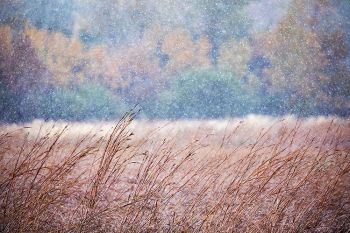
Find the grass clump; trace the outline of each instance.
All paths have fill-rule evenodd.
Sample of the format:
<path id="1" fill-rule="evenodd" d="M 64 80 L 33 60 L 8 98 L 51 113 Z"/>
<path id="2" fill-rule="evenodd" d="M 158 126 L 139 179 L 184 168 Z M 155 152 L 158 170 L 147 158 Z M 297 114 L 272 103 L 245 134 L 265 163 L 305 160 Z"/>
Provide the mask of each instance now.
<path id="1" fill-rule="evenodd" d="M 100 130 L 85 129 L 82 124 L 45 123 L 17 126 L 2 126 L 0 137 L 0 232 L 7 232 L 346 232 L 350 230 L 350 192 L 349 125 L 348 120 L 278 120 L 258 126 L 255 122 L 234 120 L 221 127 L 209 121 L 201 123 L 199 127 L 185 127 L 186 122 L 163 124 L 148 122 L 133 122 L 134 114 L 130 112 L 112 127 L 106 123 Z"/>

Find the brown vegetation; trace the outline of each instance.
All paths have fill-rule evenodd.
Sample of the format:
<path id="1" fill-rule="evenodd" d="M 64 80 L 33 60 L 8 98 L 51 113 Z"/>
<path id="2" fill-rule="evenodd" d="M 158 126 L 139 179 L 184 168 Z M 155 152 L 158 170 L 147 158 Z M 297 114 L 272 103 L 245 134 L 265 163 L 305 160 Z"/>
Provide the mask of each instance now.
<path id="1" fill-rule="evenodd" d="M 100 124 L 83 124 L 45 123 L 35 122 L 29 125 L 9 125 L 0 127 L 0 228 L 2 232 L 235 232 L 346 232 L 350 230 L 350 193 L 349 120 L 339 119 L 300 119 L 288 118 L 284 120 L 254 117 L 240 120 L 193 122 L 133 122 L 134 114 L 128 114 L 112 128 L 110 123 Z"/>

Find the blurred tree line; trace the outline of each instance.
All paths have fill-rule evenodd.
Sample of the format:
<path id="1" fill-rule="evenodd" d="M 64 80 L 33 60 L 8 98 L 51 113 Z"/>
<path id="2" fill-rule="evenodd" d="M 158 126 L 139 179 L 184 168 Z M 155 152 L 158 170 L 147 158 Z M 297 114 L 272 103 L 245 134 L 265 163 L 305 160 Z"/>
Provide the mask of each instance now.
<path id="1" fill-rule="evenodd" d="M 252 113 L 277 115 L 294 114 L 301 116 L 333 114 L 343 116 L 350 116 L 350 60 L 349 56 L 350 28 L 350 1 L 313 0 L 309 1 L 291 0 L 282 18 L 271 29 L 259 31 L 250 30 L 253 23 L 245 9 L 258 0 L 219 1 L 198 0 L 187 2 L 178 0 L 168 1 L 133 0 L 129 1 L 92 0 L 88 3 L 79 0 L 71 1 L 54 1 L 50 4 L 40 0 L 14 2 L 5 0 L 0 3 L 0 121 L 27 121 L 35 118 L 76 120 L 99 119 L 113 119 L 119 116 L 131 106 L 138 104 L 142 107 L 141 117 L 152 118 L 216 118 L 240 116 Z"/>

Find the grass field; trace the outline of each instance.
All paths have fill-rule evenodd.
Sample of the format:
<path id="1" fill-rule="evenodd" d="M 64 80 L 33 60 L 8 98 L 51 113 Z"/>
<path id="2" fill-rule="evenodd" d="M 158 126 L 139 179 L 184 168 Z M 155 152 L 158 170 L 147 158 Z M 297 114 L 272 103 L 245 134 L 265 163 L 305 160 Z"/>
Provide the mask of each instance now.
<path id="1" fill-rule="evenodd" d="M 240 119 L 197 121 L 184 120 L 171 122 L 161 121 L 156 122 L 133 120 L 134 114 L 127 114 L 120 122 L 104 122 L 76 123 L 35 121 L 25 125 L 0 125 L 0 232 L 7 232 L 350 232 L 350 121 L 346 119 L 320 117 L 316 118 L 298 119 L 291 117 L 279 118 L 252 116 Z"/>

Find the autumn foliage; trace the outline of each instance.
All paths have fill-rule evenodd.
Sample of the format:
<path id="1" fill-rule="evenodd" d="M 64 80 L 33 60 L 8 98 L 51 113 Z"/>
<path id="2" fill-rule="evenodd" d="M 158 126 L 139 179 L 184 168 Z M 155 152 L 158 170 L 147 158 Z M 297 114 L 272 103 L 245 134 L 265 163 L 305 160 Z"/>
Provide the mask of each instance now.
<path id="1" fill-rule="evenodd" d="M 68 93 L 75 91 L 78 97 L 84 85 L 96 86 L 111 102 L 109 107 L 121 109 L 139 104 L 144 110 L 143 117 L 173 118 L 179 116 L 212 118 L 213 114 L 208 112 L 200 113 L 202 107 L 190 107 L 192 112 L 178 112 L 173 114 L 166 110 L 169 94 L 180 110 L 186 108 L 186 102 L 190 103 L 197 99 L 217 98 L 210 94 L 206 96 L 206 90 L 212 90 L 230 73 L 226 88 L 222 93 L 229 93 L 222 97 L 220 101 L 208 102 L 209 106 L 214 107 L 220 102 L 232 102 L 228 105 L 219 105 L 218 108 L 230 108 L 214 116 L 219 117 L 233 116 L 255 113 L 261 114 L 332 115 L 349 116 L 349 107 L 350 73 L 348 64 L 349 50 L 346 17 L 342 12 L 342 3 L 314 0 L 304 6 L 303 1 L 293 0 L 284 15 L 274 27 L 269 30 L 251 32 L 249 20 L 245 19 L 243 8 L 253 1 L 244 1 L 227 3 L 219 0 L 216 5 L 208 1 L 195 1 L 180 13 L 176 9 L 186 3 L 177 2 L 170 5 L 165 2 L 150 8 L 145 7 L 145 0 L 138 2 L 106 1 L 106 6 L 96 5 L 101 11 L 109 13 L 94 16 L 100 27 L 86 19 L 79 17 L 73 20 L 70 33 L 56 25 L 52 28 L 34 23 L 33 19 L 9 19 L 0 26 L 0 85 L 2 102 L 0 106 L 6 113 L 1 120 L 7 121 L 30 120 L 33 114 L 16 108 L 16 106 L 25 106 L 27 97 L 40 99 L 42 93 Z M 66 114 L 72 120 L 75 113 L 63 114 L 54 100 L 48 98 L 47 106 L 52 105 L 58 111 L 45 112 L 34 117 L 55 119 Z M 81 104 L 78 99 L 74 98 L 67 102 L 68 109 Z M 199 83 L 207 81 L 199 79 L 207 79 L 211 84 L 205 85 L 205 92 L 197 91 Z M 99 106 L 88 100 L 85 105 L 92 108 L 88 111 L 98 112 Z M 162 10 L 173 14 L 174 19 L 164 17 Z M 243 106 L 240 111 L 236 111 L 233 106 Z M 151 110 L 152 106 L 157 106 L 161 111 Z M 118 117 L 121 111 L 117 110 L 114 117 Z M 40 105 L 31 108 L 39 109 Z M 75 117 L 78 120 L 85 117 Z"/>

